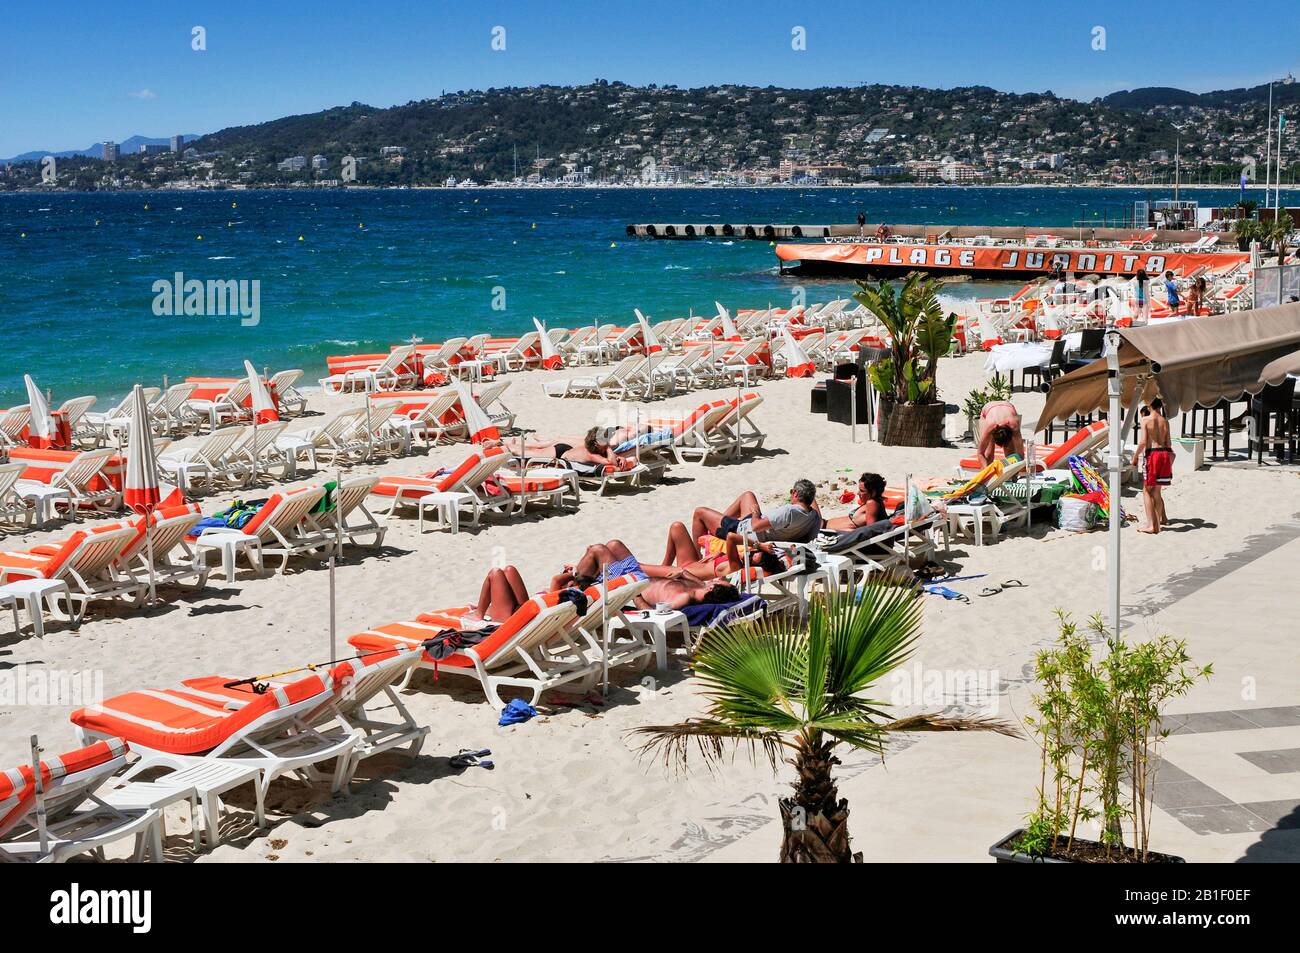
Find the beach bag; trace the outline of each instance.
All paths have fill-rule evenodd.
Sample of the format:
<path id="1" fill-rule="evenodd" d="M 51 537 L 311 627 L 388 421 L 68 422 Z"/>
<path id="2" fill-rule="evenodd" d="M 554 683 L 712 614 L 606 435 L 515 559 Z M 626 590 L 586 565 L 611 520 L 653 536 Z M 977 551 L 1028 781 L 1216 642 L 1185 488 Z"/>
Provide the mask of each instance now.
<path id="1" fill-rule="evenodd" d="M 1098 506 L 1090 500 L 1075 496 L 1064 496 L 1058 501 L 1056 515 L 1058 528 L 1073 532 L 1089 532 L 1095 527 L 1098 516 Z"/>

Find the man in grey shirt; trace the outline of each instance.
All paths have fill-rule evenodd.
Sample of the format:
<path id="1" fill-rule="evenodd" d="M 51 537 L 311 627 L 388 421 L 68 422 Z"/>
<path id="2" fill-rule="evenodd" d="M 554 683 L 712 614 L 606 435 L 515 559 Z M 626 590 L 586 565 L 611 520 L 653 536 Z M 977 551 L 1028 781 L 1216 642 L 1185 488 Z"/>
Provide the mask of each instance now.
<path id="1" fill-rule="evenodd" d="M 762 513 L 758 500 L 752 491 L 743 492 L 724 512 L 701 506 L 694 511 L 692 522 L 692 539 L 696 540 L 705 535 L 714 535 L 725 539 L 728 533 L 737 532 L 746 538 L 764 542 L 812 542 L 821 528 L 822 517 L 816 503 L 816 492 L 814 484 L 805 478 L 795 482 L 790 492 L 790 502 L 774 508 L 767 513 Z"/>

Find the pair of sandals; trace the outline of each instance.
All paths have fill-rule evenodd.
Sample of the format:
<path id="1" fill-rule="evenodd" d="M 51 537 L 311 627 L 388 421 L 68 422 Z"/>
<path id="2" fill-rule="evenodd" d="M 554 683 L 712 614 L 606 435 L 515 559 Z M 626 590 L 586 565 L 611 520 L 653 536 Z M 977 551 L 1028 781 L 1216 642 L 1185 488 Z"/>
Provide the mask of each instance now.
<path id="1" fill-rule="evenodd" d="M 996 595 L 1002 592 L 1006 589 L 1021 588 L 1027 587 L 1023 582 L 1017 579 L 1010 579 L 1003 582 L 1000 586 L 984 587 L 979 594 L 982 598 Z"/>
<path id="2" fill-rule="evenodd" d="M 465 769 L 476 766 L 488 769 L 494 768 L 494 762 L 490 760 L 485 760 L 492 752 L 488 749 L 481 749 L 476 751 L 469 749 L 460 749 L 459 753 L 449 759 L 449 764 L 453 767 L 459 769 Z"/>

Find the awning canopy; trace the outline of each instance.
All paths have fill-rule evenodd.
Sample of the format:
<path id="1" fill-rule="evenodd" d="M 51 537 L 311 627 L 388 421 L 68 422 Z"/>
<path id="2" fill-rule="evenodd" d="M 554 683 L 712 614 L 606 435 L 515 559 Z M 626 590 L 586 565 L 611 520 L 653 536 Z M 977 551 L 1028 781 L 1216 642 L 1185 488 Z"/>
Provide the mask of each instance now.
<path id="1" fill-rule="evenodd" d="M 1123 378 L 1122 403 L 1130 407 L 1135 400 L 1146 401 L 1159 394 L 1169 415 L 1180 414 L 1195 405 L 1212 406 L 1222 399 L 1258 393 L 1267 385 L 1278 383 L 1300 367 L 1300 302 L 1278 306 L 1143 327 L 1120 329 L 1119 361 Z M 1053 421 L 1107 407 L 1107 359 L 1101 359 L 1054 380 L 1038 423 L 1039 430 Z"/>

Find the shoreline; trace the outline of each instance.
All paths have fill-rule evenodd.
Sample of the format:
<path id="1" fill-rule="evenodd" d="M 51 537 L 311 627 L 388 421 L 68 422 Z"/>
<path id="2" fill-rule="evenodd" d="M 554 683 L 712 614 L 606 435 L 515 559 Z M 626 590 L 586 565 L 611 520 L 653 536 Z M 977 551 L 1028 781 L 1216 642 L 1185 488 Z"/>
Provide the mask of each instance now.
<path id="1" fill-rule="evenodd" d="M 0 195 L 57 194 L 79 195 L 250 192 L 299 192 L 476 191 L 628 191 L 763 191 L 929 189 L 951 191 L 962 190 L 1025 189 L 1174 191 L 1174 184 L 1056 183 L 927 183 L 784 184 L 750 185 L 697 184 L 656 185 L 611 183 L 587 185 L 562 184 L 550 185 L 483 184 L 450 186 L 433 184 L 387 186 L 355 184 L 346 186 L 280 185 L 201 187 L 164 187 L 154 188 L 81 190 L 54 188 L 19 188 L 0 191 Z M 1180 183 L 1178 190 L 1242 192 L 1236 184 Z M 1255 192 L 1272 194 L 1274 188 L 1253 183 L 1244 190 L 1248 194 Z M 1281 186 L 1282 193 L 1300 192 L 1300 182 Z"/>

